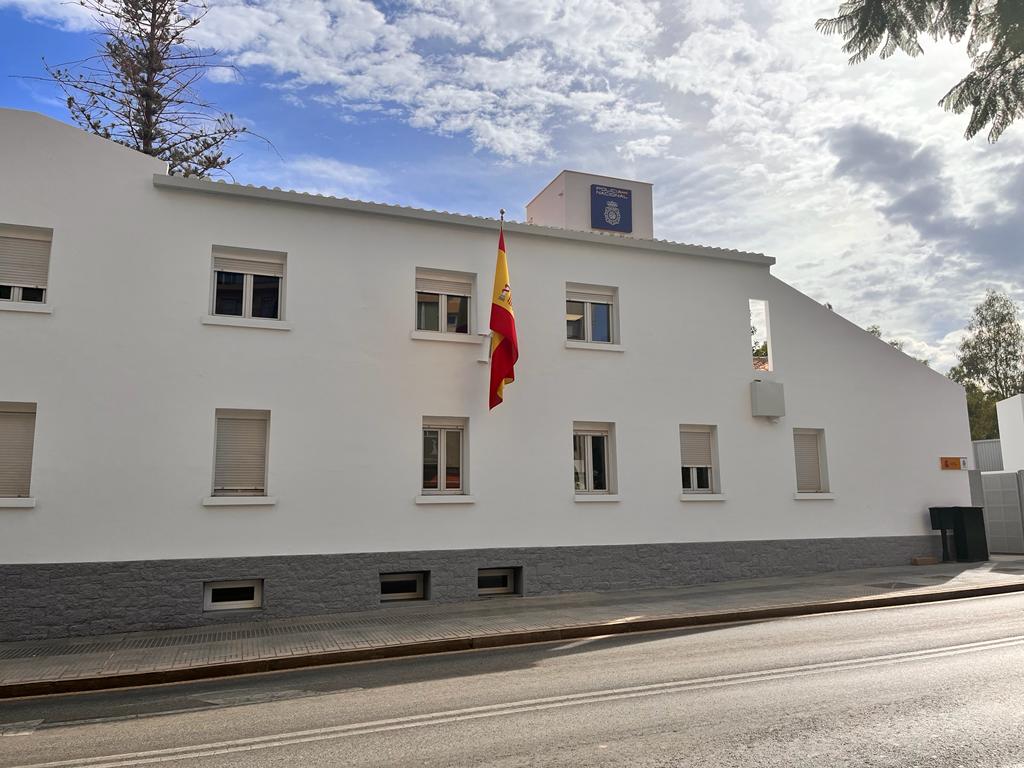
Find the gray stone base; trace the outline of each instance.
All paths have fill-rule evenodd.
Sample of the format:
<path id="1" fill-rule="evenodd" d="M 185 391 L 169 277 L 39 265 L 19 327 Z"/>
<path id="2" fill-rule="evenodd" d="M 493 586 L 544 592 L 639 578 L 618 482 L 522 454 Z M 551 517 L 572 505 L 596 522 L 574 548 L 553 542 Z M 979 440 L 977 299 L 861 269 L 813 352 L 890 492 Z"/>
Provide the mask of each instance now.
<path id="1" fill-rule="evenodd" d="M 918 536 L 559 547 L 512 548 L 320 555 L 16 565 L 0 565 L 0 641 L 35 639 L 160 629 L 380 608 L 378 575 L 383 572 L 429 571 L 429 599 L 436 602 L 455 602 L 477 599 L 476 569 L 488 567 L 521 567 L 525 595 L 691 585 L 756 577 L 799 575 L 866 567 L 909 564 L 912 555 L 940 553 L 938 536 Z M 203 581 L 264 579 L 263 609 L 203 612 Z"/>

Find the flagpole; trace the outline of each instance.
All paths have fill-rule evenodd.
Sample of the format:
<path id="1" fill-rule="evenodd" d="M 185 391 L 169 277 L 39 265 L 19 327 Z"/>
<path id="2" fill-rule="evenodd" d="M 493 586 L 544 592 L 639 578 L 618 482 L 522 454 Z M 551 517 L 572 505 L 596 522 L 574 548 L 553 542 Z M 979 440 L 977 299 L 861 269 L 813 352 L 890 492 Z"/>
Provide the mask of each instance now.
<path id="1" fill-rule="evenodd" d="M 492 347 L 493 335 L 493 330 L 488 333 L 487 352 L 487 361 L 490 362 L 491 356 L 493 351 Z M 499 233 L 503 233 L 503 228 L 504 216 L 506 212 L 505 208 L 499 208 Z"/>

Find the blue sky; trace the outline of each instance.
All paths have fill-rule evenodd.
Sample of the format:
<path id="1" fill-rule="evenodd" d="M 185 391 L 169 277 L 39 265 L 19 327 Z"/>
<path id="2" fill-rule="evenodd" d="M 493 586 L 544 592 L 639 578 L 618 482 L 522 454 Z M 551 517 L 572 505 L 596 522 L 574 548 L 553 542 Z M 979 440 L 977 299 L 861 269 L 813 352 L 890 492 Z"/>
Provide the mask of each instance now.
<path id="1" fill-rule="evenodd" d="M 863 326 L 874 323 L 907 342 L 907 351 L 947 369 L 973 306 L 990 286 L 1024 299 L 1018 266 L 1024 233 L 1024 126 L 1013 126 L 996 146 L 962 137 L 966 117 L 943 113 L 935 103 L 969 68 L 963 45 L 930 43 L 924 56 L 848 66 L 837 41 L 813 30 L 816 18 L 834 13 L 838 0 L 588 0 L 389 0 L 210 0 L 210 13 L 195 32 L 197 44 L 219 48 L 225 65 L 202 84 L 202 94 L 274 144 L 246 140 L 231 171 L 238 181 L 491 216 L 502 206 L 521 219 L 525 203 L 564 167 L 654 182 L 656 237 L 765 252 L 777 258 L 775 274 Z M 88 18 L 74 5 L 54 0 L 0 0 L 0 104 L 69 119 L 57 92 L 48 84 L 15 76 L 41 74 L 41 56 L 54 63 L 79 58 L 92 50 Z"/>

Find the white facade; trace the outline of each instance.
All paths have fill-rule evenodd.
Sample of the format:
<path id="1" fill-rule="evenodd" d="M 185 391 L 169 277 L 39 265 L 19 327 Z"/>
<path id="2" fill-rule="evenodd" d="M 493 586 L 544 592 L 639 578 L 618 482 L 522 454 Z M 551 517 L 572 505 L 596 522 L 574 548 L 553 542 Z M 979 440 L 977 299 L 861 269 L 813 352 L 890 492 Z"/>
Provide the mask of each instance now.
<path id="1" fill-rule="evenodd" d="M 168 177 L 161 163 L 36 114 L 0 109 L 0 224 L 53 230 L 47 297 L 44 307 L 0 303 L 0 402 L 36 404 L 30 499 L 0 507 L 0 563 L 17 564 L 520 547 L 928 535 L 927 506 L 970 504 L 966 472 L 940 471 L 939 456 L 971 455 L 963 388 L 883 343 L 769 274 L 773 260 L 754 254 L 511 224 L 506 234 L 521 355 L 503 405 L 488 412 L 485 335 L 497 239 L 497 221 Z M 284 254 L 283 321 L 250 321 L 211 318 L 212 260 L 218 247 Z M 225 505 L 212 499 L 217 411 L 227 409 L 270 412 L 265 499 Z M 470 334 L 415 333 L 417 268 L 475 276 Z M 426 497 L 421 487 L 423 425 L 432 417 L 465 424 L 463 495 Z M 573 491 L 572 434 L 577 422 L 613 424 L 614 493 L 589 498 Z M 608 345 L 566 341 L 566 290 L 570 284 L 615 288 L 616 338 Z M 755 374 L 784 386 L 785 416 L 775 421 L 751 416 L 750 298 L 769 302 L 772 371 Z M 714 426 L 717 494 L 680 496 L 680 425 Z M 798 495 L 793 430 L 822 430 L 828 492 Z"/>

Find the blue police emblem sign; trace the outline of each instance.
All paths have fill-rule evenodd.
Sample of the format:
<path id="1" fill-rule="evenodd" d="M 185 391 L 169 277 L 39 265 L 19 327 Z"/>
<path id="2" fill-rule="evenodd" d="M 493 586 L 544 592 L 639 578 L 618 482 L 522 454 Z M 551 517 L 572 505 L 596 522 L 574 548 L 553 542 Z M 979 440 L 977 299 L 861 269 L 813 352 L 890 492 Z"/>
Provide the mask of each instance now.
<path id="1" fill-rule="evenodd" d="M 591 228 L 628 233 L 632 232 L 631 190 L 592 184 L 591 189 Z"/>

